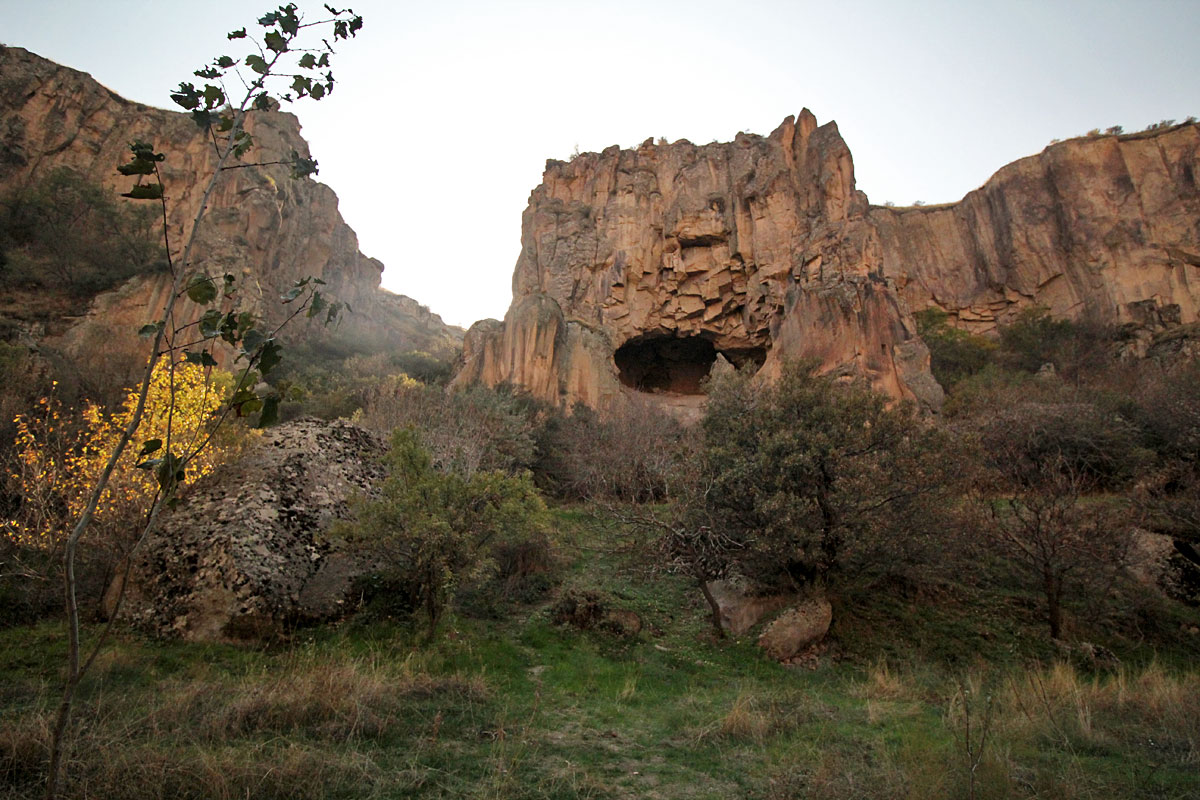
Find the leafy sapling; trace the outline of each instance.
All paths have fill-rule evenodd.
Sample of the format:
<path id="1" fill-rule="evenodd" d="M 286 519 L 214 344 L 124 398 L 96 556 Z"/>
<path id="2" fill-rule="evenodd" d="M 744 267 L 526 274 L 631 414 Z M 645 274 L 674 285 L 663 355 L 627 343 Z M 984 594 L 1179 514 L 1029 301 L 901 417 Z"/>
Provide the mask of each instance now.
<path id="1" fill-rule="evenodd" d="M 64 585 L 68 631 L 68 669 L 52 738 L 45 797 L 57 798 L 62 774 L 64 748 L 75 692 L 82 678 L 99 653 L 116 617 L 115 612 L 86 659 L 81 658 L 79 613 L 75 567 L 79 542 L 90 524 L 119 460 L 134 440 L 146 408 L 146 399 L 156 370 L 162 365 L 172 376 L 180 360 L 210 368 L 217 363 L 214 350 L 218 342 L 233 349 L 242 367 L 230 398 L 204 435 L 177 442 L 169 423 L 165 435 L 144 441 L 139 451 L 143 468 L 154 470 L 159 489 L 146 510 L 140 535 L 127 556 L 127 561 L 152 530 L 158 514 L 186 476 L 187 463 L 210 444 L 217 430 L 229 417 L 256 414 L 258 425 L 268 425 L 277 418 L 279 397 L 255 393 L 258 379 L 280 363 L 279 329 L 301 314 L 334 322 L 343 307 L 324 295 L 320 278 L 303 278 L 281 300 L 292 309 L 280 324 L 272 327 L 232 307 L 237 285 L 232 275 L 212 276 L 195 269 L 199 227 L 224 171 L 280 164 L 289 166 L 294 177 L 301 178 L 317 173 L 317 162 L 293 152 L 284 160 L 244 162 L 254 143 L 246 124 L 251 114 L 272 110 L 280 100 L 290 103 L 302 98 L 322 99 L 333 91 L 335 82 L 330 66 L 334 43 L 354 37 L 364 24 L 359 15 L 327 5 L 321 18 L 309 20 L 291 3 L 259 17 L 255 34 L 245 27 L 228 34 L 228 41 L 251 46 L 251 52 L 239 58 L 222 54 L 194 74 L 205 83 L 182 82 L 170 98 L 190 114 L 211 146 L 216 160 L 180 252 L 172 249 L 167 225 L 169 197 L 160 166 L 168 158 L 147 141 L 131 143 L 131 160 L 117 171 L 136 180 L 124 197 L 160 203 L 172 286 L 157 320 L 142 327 L 140 335 L 153 341 L 132 412 L 64 545 Z M 209 308 L 194 322 L 183 321 L 180 303 L 186 300 Z"/>

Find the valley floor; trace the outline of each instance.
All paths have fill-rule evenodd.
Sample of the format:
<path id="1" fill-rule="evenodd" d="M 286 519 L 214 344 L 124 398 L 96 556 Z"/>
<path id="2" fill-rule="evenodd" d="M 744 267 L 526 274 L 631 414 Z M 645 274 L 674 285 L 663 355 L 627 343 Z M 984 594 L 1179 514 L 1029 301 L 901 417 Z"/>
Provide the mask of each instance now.
<path id="1" fill-rule="evenodd" d="M 782 666 L 764 660 L 751 638 L 718 640 L 708 631 L 702 598 L 682 579 L 651 572 L 636 531 L 591 508 L 569 508 L 554 512 L 566 566 L 561 587 L 598 590 L 643 620 L 642 632 L 630 637 L 554 626 L 545 603 L 524 606 L 504 619 L 452 618 L 430 645 L 410 626 L 380 618 L 297 632 L 290 642 L 259 649 L 151 641 L 125 635 L 105 652 L 84 688 L 65 796 L 105 798 L 887 798 L 1198 798 L 1200 791 L 1200 637 L 1193 632 L 1200 615 L 1176 608 L 1160 621 L 1153 648 L 1130 631 L 1112 629 L 1106 642 L 1124 663 L 1103 673 L 1062 659 L 1044 640 L 1033 597 L 948 585 L 915 592 L 875 585 L 836 600 L 831 648 L 807 666 Z M 65 640 L 59 623 L 0 630 L 0 797 L 38 798 Z"/>

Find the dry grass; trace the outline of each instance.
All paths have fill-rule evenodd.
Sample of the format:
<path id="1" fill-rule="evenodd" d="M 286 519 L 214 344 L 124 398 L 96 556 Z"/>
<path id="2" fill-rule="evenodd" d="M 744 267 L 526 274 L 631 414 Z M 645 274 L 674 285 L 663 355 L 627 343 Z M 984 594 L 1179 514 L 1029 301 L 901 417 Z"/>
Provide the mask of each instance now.
<path id="1" fill-rule="evenodd" d="M 379 658 L 339 659 L 297 657 L 274 672 L 263 671 L 226 681 L 197 678 L 165 682 L 156 690 L 148 709 L 133 707 L 128 697 L 99 693 L 83 701 L 75 718 L 88 721 L 78 729 L 65 769 L 72 782 L 67 792 L 107 798 L 203 798 L 371 796 L 378 778 L 374 761 L 348 744 L 412 730 L 412 703 L 434 697 L 469 703 L 485 700 L 489 690 L 480 678 L 429 675 L 408 661 L 389 663 Z M 0 785 L 15 789 L 15 797 L 34 796 L 44 779 L 52 711 L 47 708 L 0 721 Z M 120 668 L 120 657 L 110 657 L 103 668 Z"/>

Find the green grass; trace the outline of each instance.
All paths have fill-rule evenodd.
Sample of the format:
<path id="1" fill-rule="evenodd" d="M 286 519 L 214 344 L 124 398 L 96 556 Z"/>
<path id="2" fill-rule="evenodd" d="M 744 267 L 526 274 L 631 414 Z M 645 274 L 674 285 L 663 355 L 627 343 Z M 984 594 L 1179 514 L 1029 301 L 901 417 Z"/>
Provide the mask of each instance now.
<path id="1" fill-rule="evenodd" d="M 68 796 L 115 798 L 731 798 L 952 798 L 968 796 L 968 762 L 961 743 L 967 708 L 977 730 L 992 696 L 991 741 L 976 770 L 976 797 L 1185 798 L 1200 797 L 1200 678 L 1194 668 L 1197 637 L 1169 628 L 1197 618 L 1193 611 L 1174 609 L 1151 647 L 1103 621 L 1086 630 L 1135 666 L 1108 676 L 1093 676 L 1069 665 L 1053 666 L 1033 597 L 1002 586 L 974 590 L 949 584 L 916 590 L 866 581 L 836 595 L 832 648 L 815 669 L 780 666 L 762 659 L 752 638 L 716 640 L 709 632 L 703 601 L 685 580 L 652 572 L 637 532 L 586 508 L 555 510 L 566 588 L 599 590 L 644 621 L 640 635 L 627 638 L 554 626 L 546 603 L 517 609 L 504 621 L 453 618 L 433 645 L 422 644 L 420 628 L 366 618 L 297 633 L 292 642 L 259 648 L 157 642 L 124 635 L 108 649 L 82 690 Z M 48 624 L 0 631 L 0 796 L 39 797 L 46 735 L 66 646 L 60 625 Z M 976 688 L 966 701 L 955 698 L 961 684 Z"/>

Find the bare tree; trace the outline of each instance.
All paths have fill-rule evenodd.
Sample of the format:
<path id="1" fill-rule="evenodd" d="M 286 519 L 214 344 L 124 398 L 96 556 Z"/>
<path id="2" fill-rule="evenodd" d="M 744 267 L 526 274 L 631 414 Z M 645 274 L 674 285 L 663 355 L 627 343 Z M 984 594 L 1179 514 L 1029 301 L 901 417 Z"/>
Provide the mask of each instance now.
<path id="1" fill-rule="evenodd" d="M 1062 638 L 1064 601 L 1073 593 L 1084 593 L 1110 583 L 1128 562 L 1134 538 L 1135 518 L 1129 502 L 1124 496 L 1100 493 L 1102 488 L 1112 488 L 1112 472 L 1097 463 L 1097 449 L 1113 438 L 1074 404 L 1061 405 L 1025 404 L 995 417 L 984 429 L 982 440 L 990 470 L 978 486 L 977 501 L 982 514 L 980 529 L 984 542 L 997 552 L 1011 559 L 1038 585 L 1044 597 L 1050 634 L 1053 639 Z"/>

